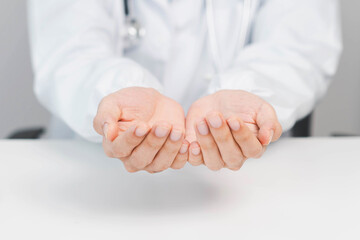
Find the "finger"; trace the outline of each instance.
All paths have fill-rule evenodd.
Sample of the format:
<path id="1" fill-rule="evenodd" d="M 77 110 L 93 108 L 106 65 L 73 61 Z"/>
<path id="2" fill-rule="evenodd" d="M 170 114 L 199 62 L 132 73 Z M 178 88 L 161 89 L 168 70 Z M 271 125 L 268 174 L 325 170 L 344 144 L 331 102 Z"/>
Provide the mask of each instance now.
<path id="1" fill-rule="evenodd" d="M 233 117 L 229 119 L 228 118 L 227 122 L 232 132 L 232 134 L 235 140 L 240 147 L 241 150 L 243 154 L 246 158 L 256 158 L 261 156 L 263 152 L 264 147 L 260 142 L 257 137 L 244 123 L 240 118 Z"/>
<path id="2" fill-rule="evenodd" d="M 262 150 L 261 150 L 260 154 L 259 154 L 256 156 L 252 158 L 258 158 L 262 157 L 262 156 L 266 151 L 267 150 L 267 146 L 262 146 Z"/>
<path id="3" fill-rule="evenodd" d="M 190 144 L 189 151 L 189 163 L 194 166 L 198 166 L 204 163 L 203 158 L 201 151 L 201 150 L 200 146 L 198 142 L 193 142 Z"/>
<path id="4" fill-rule="evenodd" d="M 183 140 L 182 146 L 181 147 L 174 161 L 171 166 L 172 169 L 182 169 L 185 165 L 188 160 L 188 155 L 189 151 L 188 151 L 190 143 L 186 140 Z"/>
<path id="5" fill-rule="evenodd" d="M 243 164 L 245 159 L 239 146 L 235 141 L 229 127 L 226 123 L 221 114 L 216 112 L 211 113 L 207 114 L 206 120 L 210 129 L 210 131 L 216 143 L 223 161 L 225 162 L 227 168 L 234 170 L 239 170 Z"/>
<path id="6" fill-rule="evenodd" d="M 130 164 L 137 169 L 142 170 L 153 161 L 156 155 L 162 147 L 168 137 L 171 129 L 171 125 L 167 123 L 156 123 L 149 134 L 146 137 L 140 145 L 136 147 L 129 158 L 130 160 Z"/>
<path id="7" fill-rule="evenodd" d="M 119 135 L 113 142 L 107 141 L 107 143 L 111 146 L 113 154 L 116 158 L 124 158 L 130 156 L 134 149 L 144 140 L 146 136 L 149 132 L 151 128 L 150 127 L 147 123 L 140 123 L 138 124 L 133 126 L 129 128 L 124 132 L 120 133 Z"/>
<path id="8" fill-rule="evenodd" d="M 110 145 L 111 142 L 106 139 L 104 135 L 102 144 L 105 154 L 110 158 L 115 158 L 112 147 L 111 143 Z"/>
<path id="9" fill-rule="evenodd" d="M 191 143 L 196 141 L 197 140 L 196 138 L 196 134 L 194 126 L 193 128 L 194 123 L 190 123 L 193 125 L 187 125 L 186 128 L 186 140 Z"/>
<path id="10" fill-rule="evenodd" d="M 139 171 L 139 169 L 137 169 L 131 165 L 130 161 L 128 160 L 130 159 L 127 159 L 123 161 L 124 166 L 127 172 L 128 171 L 130 173 L 134 173 Z"/>
<path id="11" fill-rule="evenodd" d="M 117 125 L 118 127 L 118 131 L 123 132 L 124 132 L 129 128 L 135 125 L 143 124 L 142 123 L 142 122 L 137 120 L 129 121 L 120 121 L 122 120 L 118 121 Z M 147 125 L 149 125 L 148 123 Z"/>
<path id="12" fill-rule="evenodd" d="M 195 128 L 196 122 L 197 120 L 202 118 L 203 117 L 199 114 L 203 114 L 198 110 L 200 108 L 194 104 L 190 107 L 190 108 L 186 117 L 186 140 L 190 143 L 197 141 L 196 136 L 196 132 Z"/>
<path id="13" fill-rule="evenodd" d="M 177 128 L 173 128 L 168 139 L 167 139 L 165 143 L 157 154 L 154 159 L 145 169 L 146 171 L 153 172 L 159 172 L 163 171 L 167 169 L 171 166 L 181 147 L 184 136 L 184 131 L 178 128 Z"/>
<path id="14" fill-rule="evenodd" d="M 259 128 L 256 123 L 248 123 L 243 121 L 244 123 L 254 135 L 258 136 L 259 132 Z"/>
<path id="15" fill-rule="evenodd" d="M 111 142 L 105 139 L 105 136 L 103 139 L 103 148 L 107 156 L 111 158 L 116 158 L 113 152 L 112 145 L 110 144 Z M 119 158 L 123 163 L 126 170 L 131 173 L 132 173 L 139 171 L 130 165 L 127 157 L 123 158 Z"/>
<path id="16" fill-rule="evenodd" d="M 259 130 L 258 138 L 262 145 L 268 145 L 272 142 L 277 141 L 280 137 L 282 133 L 282 128 L 277 118 L 275 110 L 269 105 L 268 104 L 264 104 L 259 111 L 257 115 L 256 120 L 257 124 L 260 129 Z"/>
<path id="17" fill-rule="evenodd" d="M 209 128 L 206 121 L 202 120 L 196 123 L 196 132 L 198 141 L 201 147 L 201 149 L 204 161 L 206 166 L 211 170 L 215 171 L 219 170 L 225 166 L 225 164 L 222 159 L 217 145 L 213 137 L 210 133 Z"/>
<path id="18" fill-rule="evenodd" d="M 117 137 L 118 129 L 117 124 L 121 117 L 121 109 L 115 101 L 111 94 L 102 100 L 99 105 L 98 110 L 93 122 L 93 126 L 97 133 L 101 135 L 105 136 L 105 138 L 111 141 L 112 141 Z"/>

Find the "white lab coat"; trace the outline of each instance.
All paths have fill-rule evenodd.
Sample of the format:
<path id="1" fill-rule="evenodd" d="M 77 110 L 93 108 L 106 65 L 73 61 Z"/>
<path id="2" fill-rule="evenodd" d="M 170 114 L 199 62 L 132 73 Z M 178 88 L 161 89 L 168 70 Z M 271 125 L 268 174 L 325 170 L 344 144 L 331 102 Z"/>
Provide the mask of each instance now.
<path id="1" fill-rule="evenodd" d="M 39 101 L 54 115 L 55 119 L 51 132 L 54 137 L 71 136 L 67 132 L 73 132 L 91 141 L 101 141 L 101 137 L 93 130 L 92 123 L 99 103 L 103 97 L 120 89 L 133 86 L 152 87 L 180 102 L 185 110 L 199 97 L 224 89 L 239 89 L 248 91 L 262 97 L 274 107 L 284 131 L 289 130 L 297 120 L 309 114 L 313 109 L 316 103 L 325 93 L 330 81 L 336 70 L 342 48 L 338 0 L 257 0 L 251 1 L 250 27 L 245 39 L 247 44 L 242 48 L 237 48 L 239 39 L 236 35 L 242 25 L 243 0 L 213 0 L 214 10 L 214 25 L 222 68 L 215 72 L 213 56 L 209 42 L 208 27 L 203 0 L 134 0 L 133 13 L 146 30 L 146 36 L 137 48 L 125 49 L 123 37 L 124 31 L 124 14 L 122 0 L 29 0 L 30 33 L 35 80 L 34 89 Z M 66 126 L 72 130 L 66 130 Z"/>

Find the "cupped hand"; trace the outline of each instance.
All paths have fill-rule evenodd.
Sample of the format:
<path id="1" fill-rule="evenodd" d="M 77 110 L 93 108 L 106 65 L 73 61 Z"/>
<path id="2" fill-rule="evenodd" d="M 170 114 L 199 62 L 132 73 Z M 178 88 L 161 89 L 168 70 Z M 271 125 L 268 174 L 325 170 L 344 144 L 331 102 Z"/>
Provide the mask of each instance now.
<path id="1" fill-rule="evenodd" d="M 275 112 L 271 105 L 259 97 L 251 93 L 239 90 L 223 90 L 200 99 L 193 104 L 189 110 L 186 120 L 186 138 L 190 144 L 189 162 L 194 166 L 205 164 L 210 170 L 218 170 L 225 167 L 234 170 L 239 170 L 247 158 L 257 158 L 262 155 L 270 143 L 279 139 L 282 133 L 282 129 Z"/>
<path id="2" fill-rule="evenodd" d="M 182 168 L 186 163 L 188 159 L 188 151 L 189 143 L 184 139 L 185 127 L 185 116 L 182 108 L 178 103 L 171 99 L 150 88 L 130 87 L 118 91 L 109 95 L 103 99 L 99 105 L 97 114 L 94 120 L 94 129 L 101 135 L 103 135 L 103 147 L 106 153 L 109 157 L 121 159 L 129 172 L 135 172 L 141 170 L 145 170 L 152 173 L 163 171 L 170 167 L 177 169 Z"/>

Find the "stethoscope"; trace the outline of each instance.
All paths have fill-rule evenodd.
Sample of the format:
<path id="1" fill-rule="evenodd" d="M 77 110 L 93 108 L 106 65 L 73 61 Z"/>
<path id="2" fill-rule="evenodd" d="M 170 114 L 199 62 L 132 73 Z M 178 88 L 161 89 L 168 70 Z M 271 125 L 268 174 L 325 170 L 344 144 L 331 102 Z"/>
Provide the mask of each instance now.
<path id="1" fill-rule="evenodd" d="M 126 27 L 124 39 L 126 48 L 132 48 L 138 46 L 146 34 L 146 30 L 138 20 L 133 14 L 133 0 L 124 0 L 125 24 Z M 206 18 L 208 29 L 209 41 L 215 70 L 218 74 L 223 71 L 224 67 L 220 52 L 220 48 L 218 40 L 216 33 L 214 8 L 213 3 L 214 0 L 205 0 Z M 233 54 L 236 54 L 240 49 L 244 47 L 246 43 L 246 39 L 248 35 L 250 24 L 251 13 L 252 5 L 252 0 L 244 0 L 244 7 L 241 24 L 241 27 L 236 36 L 238 40 L 236 48 Z"/>
<path id="2" fill-rule="evenodd" d="M 139 21 L 135 17 L 133 14 L 133 4 L 132 0 L 124 0 L 125 25 L 125 33 L 124 40 L 126 49 L 127 48 L 132 48 L 138 46 L 143 38 L 144 38 L 146 34 L 146 30 L 145 29 Z"/>

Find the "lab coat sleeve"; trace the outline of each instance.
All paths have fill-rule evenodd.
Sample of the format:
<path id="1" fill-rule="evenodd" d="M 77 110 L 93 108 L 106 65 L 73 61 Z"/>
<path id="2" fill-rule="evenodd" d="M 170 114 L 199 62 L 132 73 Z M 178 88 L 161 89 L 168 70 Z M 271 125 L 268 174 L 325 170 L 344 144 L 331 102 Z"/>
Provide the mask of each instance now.
<path id="1" fill-rule="evenodd" d="M 29 23 L 34 73 L 35 77 L 34 91 L 40 102 L 53 114 L 61 119 L 80 136 L 91 141 L 101 141 L 101 137 L 93 129 L 92 124 L 99 103 L 103 97 L 120 89 L 133 86 L 150 87 L 162 91 L 162 87 L 158 80 L 149 72 L 133 61 L 123 57 L 123 42 L 121 36 L 121 31 L 123 19 L 122 1 L 108 0 L 29 0 L 28 5 Z"/>
<path id="2" fill-rule="evenodd" d="M 313 109 L 316 103 L 325 93 L 332 77 L 336 71 L 342 48 L 338 1 L 334 0 L 264 0 L 255 14 L 252 25 L 249 44 L 238 53 L 232 65 L 219 75 L 209 88 L 209 94 L 222 89 L 241 89 L 256 94 L 271 104 L 275 109 L 284 131 L 291 129 L 296 121 L 308 115 Z"/>

